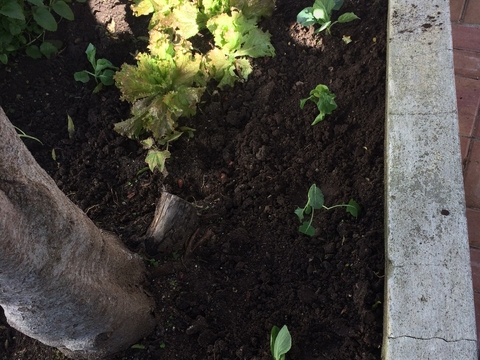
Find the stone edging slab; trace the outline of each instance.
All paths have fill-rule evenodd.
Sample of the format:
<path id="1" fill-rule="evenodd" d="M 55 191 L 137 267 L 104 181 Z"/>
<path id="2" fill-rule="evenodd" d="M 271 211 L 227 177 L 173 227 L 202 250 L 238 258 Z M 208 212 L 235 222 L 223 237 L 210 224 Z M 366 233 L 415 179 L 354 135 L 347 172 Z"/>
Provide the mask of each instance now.
<path id="1" fill-rule="evenodd" d="M 386 130 L 385 139 L 385 215 L 386 257 L 384 327 L 382 358 L 390 360 L 437 359 L 477 359 L 476 333 L 472 283 L 458 127 L 449 4 L 448 0 L 415 1 L 411 0 L 389 0 L 388 24 Z"/>

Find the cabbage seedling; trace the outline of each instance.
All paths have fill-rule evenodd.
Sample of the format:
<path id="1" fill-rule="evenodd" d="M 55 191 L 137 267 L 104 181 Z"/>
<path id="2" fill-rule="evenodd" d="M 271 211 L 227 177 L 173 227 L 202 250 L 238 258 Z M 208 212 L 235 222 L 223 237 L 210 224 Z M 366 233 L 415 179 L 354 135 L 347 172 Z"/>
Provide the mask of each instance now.
<path id="1" fill-rule="evenodd" d="M 272 327 L 270 339 L 270 348 L 272 356 L 276 360 L 285 360 L 285 354 L 290 350 L 292 341 L 291 336 L 286 325 L 285 325 L 280 329 L 276 326 Z"/>
<path id="2" fill-rule="evenodd" d="M 360 206 L 352 198 L 347 205 L 343 203 L 329 207 L 324 205 L 324 196 L 321 190 L 314 184 L 310 188 L 308 192 L 308 200 L 304 208 L 298 208 L 294 211 L 301 223 L 306 215 L 311 215 L 309 221 L 304 221 L 300 227 L 299 226 L 299 231 L 304 234 L 311 236 L 315 235 L 315 229 L 312 225 L 314 214 L 315 209 L 322 209 L 330 210 L 334 208 L 341 207 L 345 207 L 347 212 L 356 218 L 357 218 L 360 211 Z"/>
<path id="3" fill-rule="evenodd" d="M 339 16 L 337 20 L 332 22 L 331 18 L 333 10 L 339 10 L 343 4 L 344 0 L 316 0 L 312 7 L 308 7 L 302 10 L 297 16 L 297 22 L 304 26 L 308 26 L 318 24 L 321 26 L 314 33 L 318 33 L 326 29 L 327 34 L 331 34 L 331 26 L 337 23 L 344 23 L 352 21 L 359 18 L 352 12 L 345 13 Z"/>
<path id="4" fill-rule="evenodd" d="M 114 84 L 113 76 L 118 68 L 113 65 L 109 60 L 103 58 L 96 60 L 96 49 L 94 45 L 90 43 L 87 48 L 85 52 L 90 63 L 94 69 L 93 73 L 89 71 L 85 70 L 79 72 L 75 72 L 74 75 L 75 80 L 83 83 L 87 83 L 90 79 L 90 76 L 95 77 L 94 78 L 98 85 L 96 87 L 93 92 L 95 93 L 100 90 L 104 84 L 106 86 Z"/>
<path id="5" fill-rule="evenodd" d="M 308 100 L 315 102 L 320 113 L 315 119 L 312 125 L 316 124 L 324 119 L 325 115 L 330 114 L 338 107 L 334 100 L 336 96 L 330 91 L 326 85 L 318 84 L 316 88 L 310 91 L 310 97 L 300 100 L 300 108 L 303 109 L 305 104 Z"/>

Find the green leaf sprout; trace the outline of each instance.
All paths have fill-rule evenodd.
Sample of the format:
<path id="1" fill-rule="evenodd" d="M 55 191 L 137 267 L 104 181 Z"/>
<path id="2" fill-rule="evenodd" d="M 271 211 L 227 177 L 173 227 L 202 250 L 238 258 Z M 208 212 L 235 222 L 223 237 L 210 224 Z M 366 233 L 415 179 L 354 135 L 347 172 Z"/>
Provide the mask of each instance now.
<path id="1" fill-rule="evenodd" d="M 339 10 L 343 4 L 344 0 L 316 0 L 312 7 L 304 8 L 297 16 L 297 22 L 304 26 L 308 26 L 318 24 L 321 26 L 314 33 L 318 33 L 326 29 L 327 34 L 331 34 L 331 27 L 337 23 L 346 23 L 354 20 L 359 19 L 353 12 L 345 13 L 339 16 L 336 21 L 331 21 L 332 11 L 335 10 Z"/>
<path id="2" fill-rule="evenodd" d="M 272 356 L 276 360 L 285 360 L 285 354 L 291 349 L 291 345 L 292 341 L 291 336 L 286 325 L 285 325 L 280 329 L 276 326 L 272 327 L 270 338 L 270 348 Z"/>
<path id="3" fill-rule="evenodd" d="M 310 97 L 300 100 L 300 108 L 303 109 L 305 105 L 305 103 L 309 100 L 316 103 L 319 113 L 313 122 L 312 125 L 316 124 L 324 119 L 325 115 L 330 114 L 338 107 L 334 100 L 336 96 L 332 93 L 331 93 L 326 85 L 318 84 L 316 88 L 310 91 Z"/>
<path id="4" fill-rule="evenodd" d="M 321 190 L 314 183 L 310 188 L 308 192 L 308 200 L 306 204 L 303 208 L 298 207 L 295 211 L 295 213 L 299 219 L 302 224 L 299 228 L 299 231 L 304 234 L 311 236 L 314 236 L 315 232 L 315 229 L 312 225 L 315 210 L 322 209 L 330 210 L 335 208 L 342 207 L 346 207 L 346 212 L 350 213 L 353 217 L 357 218 L 360 211 L 360 206 L 352 198 L 347 205 L 343 203 L 329 207 L 324 205 L 324 196 Z M 303 221 L 305 215 L 310 215 L 309 221 Z"/>
<path id="5" fill-rule="evenodd" d="M 94 45 L 90 43 L 87 48 L 85 52 L 89 61 L 92 66 L 94 71 L 93 73 L 89 71 L 85 70 L 79 72 L 75 72 L 74 75 L 75 80 L 83 83 L 87 83 L 90 79 L 90 75 L 94 78 L 98 85 L 93 92 L 95 93 L 102 89 L 102 85 L 108 86 L 114 84 L 113 76 L 118 68 L 113 65 L 109 60 L 103 58 L 96 60 L 96 49 Z"/>

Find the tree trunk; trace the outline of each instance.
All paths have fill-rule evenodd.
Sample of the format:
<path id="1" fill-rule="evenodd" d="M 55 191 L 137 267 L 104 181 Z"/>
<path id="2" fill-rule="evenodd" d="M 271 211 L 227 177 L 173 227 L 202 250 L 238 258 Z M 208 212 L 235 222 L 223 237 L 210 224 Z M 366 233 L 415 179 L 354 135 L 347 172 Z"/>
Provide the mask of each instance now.
<path id="1" fill-rule="evenodd" d="M 124 349 L 152 331 L 155 325 L 153 299 L 145 294 L 142 288 L 145 268 L 141 258 L 127 250 L 114 235 L 98 229 L 89 218 L 62 193 L 51 178 L 35 161 L 0 108 L 0 304 L 3 308 L 9 324 L 21 332 L 48 345 L 56 347 L 69 356 L 76 358 L 98 358 Z"/>

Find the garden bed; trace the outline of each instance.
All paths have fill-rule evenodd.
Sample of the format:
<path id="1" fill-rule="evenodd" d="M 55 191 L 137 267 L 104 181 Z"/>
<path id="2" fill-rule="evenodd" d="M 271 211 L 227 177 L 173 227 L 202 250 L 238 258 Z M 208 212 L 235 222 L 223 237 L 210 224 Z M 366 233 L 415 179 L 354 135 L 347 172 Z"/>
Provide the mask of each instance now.
<path id="1" fill-rule="evenodd" d="M 289 359 L 379 359 L 382 336 L 382 317 L 384 258 L 383 207 L 383 138 L 385 114 L 386 1 L 367 3 L 347 0 L 340 12 L 353 11 L 362 19 L 333 26 L 331 37 L 295 23 L 296 14 L 312 1 L 278 1 L 272 17 L 263 21 L 260 26 L 271 33 L 277 57 L 252 61 L 254 70 L 247 82 L 219 91 L 212 82 L 199 105 L 197 115 L 181 122 L 196 129 L 194 138 L 182 137 L 168 148 L 173 156 L 167 162 L 168 176 L 143 171 L 146 152 L 135 142 L 113 132 L 113 124 L 129 117 L 129 104 L 119 101 L 119 91 L 111 86 L 93 95 L 94 82 L 84 85 L 73 80 L 73 73 L 89 67 L 84 51 L 91 41 L 97 48 L 97 54 L 119 66 L 124 62 L 134 63 L 132 54 L 146 44 L 138 38 L 146 35 L 148 18 L 133 18 L 126 2 L 97 1 L 73 4 L 76 21 L 61 23 L 59 33 L 65 44 L 64 50 L 50 60 L 21 58 L 0 69 L 0 103 L 13 123 L 45 144 L 24 140 L 41 166 L 54 178 L 60 188 L 101 228 L 117 233 L 132 250 L 139 250 L 137 242 L 152 220 L 156 202 L 163 188 L 198 206 L 201 222 L 199 237 L 211 230 L 212 234 L 187 263 L 177 252 L 158 258 L 159 268 L 152 267 L 150 291 L 157 301 L 158 326 L 155 332 L 140 343 L 145 349 L 131 349 L 111 359 L 269 359 L 269 335 L 272 325 L 287 325 L 294 340 Z M 317 211 L 313 225 L 318 229 L 314 238 L 299 233 L 295 207 L 305 205 L 308 189 L 314 182 L 323 190 L 327 207 L 354 199 L 363 208 L 357 221 L 343 209 Z M 14 331 L 6 325 L 0 331 L 2 345 L 0 355 L 18 359 L 55 358 L 57 352 Z M 312 102 L 301 111 L 299 104 L 317 84 L 326 84 L 335 95 L 338 108 L 321 123 L 310 126 L 318 111 Z M 67 128 L 67 114 L 74 120 L 75 134 L 70 140 Z M 343 35 L 351 36 L 352 43 L 342 41 Z"/>

